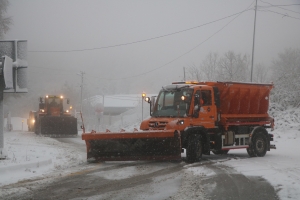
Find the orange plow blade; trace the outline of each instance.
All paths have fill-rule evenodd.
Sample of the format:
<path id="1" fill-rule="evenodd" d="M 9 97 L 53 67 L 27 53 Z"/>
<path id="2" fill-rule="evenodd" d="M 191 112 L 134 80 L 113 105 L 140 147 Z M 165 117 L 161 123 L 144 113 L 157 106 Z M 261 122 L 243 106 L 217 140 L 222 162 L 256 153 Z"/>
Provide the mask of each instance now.
<path id="1" fill-rule="evenodd" d="M 147 160 L 181 160 L 181 145 L 180 132 L 173 130 L 164 130 L 162 131 L 145 131 L 123 132 L 108 132 L 98 133 L 94 132 L 82 134 L 82 140 L 85 140 L 87 148 L 87 158 L 94 158 L 98 160 L 105 161 L 114 161 Z"/>

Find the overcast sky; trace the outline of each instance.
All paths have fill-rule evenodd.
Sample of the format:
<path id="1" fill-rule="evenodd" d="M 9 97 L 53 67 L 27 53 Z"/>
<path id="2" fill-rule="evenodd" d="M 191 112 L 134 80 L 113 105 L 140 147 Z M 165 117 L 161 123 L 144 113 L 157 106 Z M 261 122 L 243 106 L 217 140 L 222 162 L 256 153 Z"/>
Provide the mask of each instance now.
<path id="1" fill-rule="evenodd" d="M 123 92 L 137 93 L 143 91 L 156 92 L 161 86 L 171 82 L 183 79 L 183 67 L 188 67 L 194 64 L 199 65 L 205 56 L 210 52 L 217 52 L 221 55 L 229 50 L 251 56 L 253 37 L 255 1 L 251 0 L 214 0 L 185 1 L 121 0 L 117 1 L 85 0 L 12 0 L 7 13 L 14 20 L 10 30 L 6 35 L 4 39 L 28 39 L 29 63 L 30 73 L 39 75 L 48 74 L 52 68 L 55 75 L 60 82 L 64 76 L 72 85 L 80 84 L 80 77 L 76 74 L 81 70 L 85 72 L 85 82 L 88 87 L 101 91 L 105 84 L 111 84 L 118 83 L 117 86 L 132 88 Z M 268 66 L 279 52 L 283 52 L 287 48 L 300 48 L 300 1 L 284 0 L 258 0 L 255 49 L 255 63 L 263 63 Z M 47 77 L 44 81 L 56 82 L 54 77 Z M 282 5 L 279 7 L 273 7 L 269 4 Z M 244 11 L 239 15 L 233 15 Z"/>

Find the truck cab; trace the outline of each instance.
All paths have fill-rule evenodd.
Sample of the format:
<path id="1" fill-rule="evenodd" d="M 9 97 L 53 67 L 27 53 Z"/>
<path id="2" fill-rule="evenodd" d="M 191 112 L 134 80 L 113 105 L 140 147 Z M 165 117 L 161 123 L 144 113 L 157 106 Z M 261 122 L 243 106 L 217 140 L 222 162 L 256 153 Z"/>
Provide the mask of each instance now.
<path id="1" fill-rule="evenodd" d="M 218 89 L 210 86 L 204 85 L 174 83 L 174 84 L 163 87 L 159 93 L 155 103 L 151 105 L 151 118 L 147 121 L 142 122 L 140 129 L 145 130 L 157 130 L 167 128 L 162 125 L 171 125 L 174 127 L 167 127 L 168 129 L 173 128 L 177 130 L 183 131 L 187 126 L 203 126 L 206 128 L 215 128 L 218 121 L 218 114 L 217 112 L 218 100 L 216 100 L 215 95 L 218 95 Z M 174 120 L 177 122 L 179 119 L 180 123 L 169 123 Z"/>

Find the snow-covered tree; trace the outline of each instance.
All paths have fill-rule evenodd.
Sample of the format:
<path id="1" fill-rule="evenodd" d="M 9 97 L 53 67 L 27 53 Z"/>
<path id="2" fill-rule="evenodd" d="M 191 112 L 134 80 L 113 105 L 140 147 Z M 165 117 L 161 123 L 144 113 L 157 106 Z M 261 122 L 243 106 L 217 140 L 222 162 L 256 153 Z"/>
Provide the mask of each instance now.
<path id="1" fill-rule="evenodd" d="M 12 20 L 11 17 L 6 17 L 5 14 L 7 10 L 7 8 L 9 5 L 9 1 L 7 0 L 0 0 L 0 39 L 2 39 L 5 33 L 9 30 L 9 26 L 12 24 Z"/>
<path id="2" fill-rule="evenodd" d="M 277 59 L 273 61 L 272 66 L 273 71 L 272 78 L 274 82 L 275 86 L 272 97 L 275 102 L 279 103 L 285 107 L 289 105 L 300 107 L 300 49 L 286 49 L 283 53 L 279 53 Z"/>
<path id="3" fill-rule="evenodd" d="M 205 80 L 212 81 L 247 81 L 250 79 L 249 70 L 249 56 L 240 54 L 236 54 L 236 53 L 232 51 L 228 51 L 221 57 L 216 53 L 210 52 L 198 67 L 195 64 L 187 68 L 188 78 L 195 80 L 201 81 Z"/>

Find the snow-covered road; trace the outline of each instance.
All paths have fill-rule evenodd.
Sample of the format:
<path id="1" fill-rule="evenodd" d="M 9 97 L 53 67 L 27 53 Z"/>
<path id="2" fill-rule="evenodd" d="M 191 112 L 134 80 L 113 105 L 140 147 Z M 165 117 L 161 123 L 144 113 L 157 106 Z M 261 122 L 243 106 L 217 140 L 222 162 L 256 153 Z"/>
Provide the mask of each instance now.
<path id="1" fill-rule="evenodd" d="M 230 151 L 228 155 L 216 156 L 217 155 L 203 156 L 203 161 L 193 164 L 160 162 L 120 162 L 86 163 L 85 145 L 80 137 L 68 139 L 59 139 L 37 136 L 33 133 L 18 131 L 5 133 L 5 147 L 8 153 L 8 159 L 0 161 L 0 195 L 2 199 L 20 197 L 24 194 L 37 198 L 44 194 L 42 188 L 48 187 L 54 189 L 58 183 L 66 181 L 70 183 L 78 179 L 78 185 L 72 185 L 79 188 L 89 187 L 89 191 L 94 190 L 87 183 L 99 182 L 99 188 L 108 188 L 99 193 L 93 191 L 88 196 L 79 189 L 81 195 L 74 197 L 71 191 L 68 199 L 108 199 L 112 198 L 117 199 L 127 198 L 134 199 L 189 199 L 193 198 L 204 199 L 212 199 L 220 187 L 233 186 L 225 183 L 230 183 L 234 185 L 233 195 L 244 190 L 235 187 L 243 188 L 242 183 L 236 180 L 240 179 L 250 183 L 254 189 L 262 183 L 265 189 L 270 191 L 272 195 L 270 199 L 276 199 L 278 194 L 280 199 L 300 199 L 300 161 L 299 157 L 300 129 L 299 123 L 291 124 L 283 124 L 273 132 L 275 141 L 273 143 L 277 146 L 277 150 L 272 150 L 264 157 L 249 158 L 245 149 Z M 229 180 L 224 182 L 218 180 Z M 269 182 L 273 187 L 269 187 Z M 258 191 L 253 191 L 254 195 Z M 87 180 L 85 182 L 79 180 Z"/>

